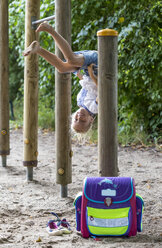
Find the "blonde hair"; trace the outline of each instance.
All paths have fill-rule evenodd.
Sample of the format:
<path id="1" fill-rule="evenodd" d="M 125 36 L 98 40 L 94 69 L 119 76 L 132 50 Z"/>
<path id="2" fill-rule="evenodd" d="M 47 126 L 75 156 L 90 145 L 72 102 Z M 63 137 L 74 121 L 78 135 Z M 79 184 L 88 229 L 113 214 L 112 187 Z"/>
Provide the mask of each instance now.
<path id="1" fill-rule="evenodd" d="M 81 145 L 83 145 L 88 142 L 89 142 L 91 134 L 92 126 L 91 124 L 90 128 L 86 131 L 88 132 L 79 132 L 74 129 L 73 126 L 74 119 L 75 113 L 73 113 L 71 117 L 72 117 L 71 120 L 72 121 L 71 126 L 71 136 L 74 142 L 76 142 Z"/>
<path id="2" fill-rule="evenodd" d="M 85 134 L 83 133 L 87 133 L 87 132 L 92 126 L 92 122 L 88 122 L 90 123 L 83 129 L 83 128 L 78 129 L 74 127 L 75 117 L 77 111 L 72 114 L 72 119 L 71 126 L 72 130 L 78 133 Z"/>

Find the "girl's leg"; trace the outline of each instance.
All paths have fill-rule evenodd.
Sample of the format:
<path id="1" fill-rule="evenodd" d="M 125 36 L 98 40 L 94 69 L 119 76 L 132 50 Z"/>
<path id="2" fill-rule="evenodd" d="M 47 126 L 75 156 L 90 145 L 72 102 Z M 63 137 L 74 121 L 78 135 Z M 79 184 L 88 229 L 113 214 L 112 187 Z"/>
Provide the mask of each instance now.
<path id="1" fill-rule="evenodd" d="M 55 67 L 61 73 L 72 72 L 77 70 L 77 68 L 72 65 L 67 63 L 68 62 L 64 62 L 60 59 L 54 54 L 42 48 L 37 41 L 33 41 L 29 47 L 28 48 L 24 50 L 23 54 L 24 56 L 28 56 L 30 54 L 35 53 L 39 55 L 45 59 L 48 62 Z"/>
<path id="2" fill-rule="evenodd" d="M 84 63 L 84 58 L 82 54 L 76 54 L 72 51 L 71 47 L 67 41 L 59 34 L 46 22 L 45 22 L 41 24 L 40 24 L 37 29 L 36 32 L 45 31 L 51 34 L 57 45 L 63 54 L 69 65 L 72 65 L 76 67 L 81 67 Z"/>

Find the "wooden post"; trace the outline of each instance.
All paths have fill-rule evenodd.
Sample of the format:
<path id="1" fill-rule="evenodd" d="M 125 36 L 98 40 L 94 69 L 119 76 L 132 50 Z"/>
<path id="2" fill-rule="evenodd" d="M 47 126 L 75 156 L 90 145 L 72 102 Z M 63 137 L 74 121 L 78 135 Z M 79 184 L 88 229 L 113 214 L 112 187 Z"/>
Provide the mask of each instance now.
<path id="1" fill-rule="evenodd" d="M 67 184 L 72 183 L 71 159 L 71 137 L 70 133 L 71 127 L 71 77 L 70 73 L 61 74 L 55 71 L 55 85 L 56 89 L 55 102 L 55 108 L 56 144 L 56 182 L 61 185 L 61 197 L 67 197 Z M 71 0 L 55 0 L 55 25 L 56 31 L 60 34 L 70 43 L 71 43 Z M 56 46 L 56 55 L 63 59 L 62 54 Z"/>
<path id="2" fill-rule="evenodd" d="M 112 177 L 117 176 L 118 172 L 117 171 L 118 166 L 117 165 L 117 150 L 118 146 L 117 141 L 117 39 L 118 33 L 114 30 L 109 29 L 105 29 L 97 32 L 98 40 L 98 64 L 99 68 L 98 79 L 98 93 L 99 101 L 98 108 L 99 106 L 98 113 L 98 140 L 99 162 L 99 175 L 101 176 Z"/>
<path id="3" fill-rule="evenodd" d="M 23 165 L 27 167 L 27 180 L 33 180 L 33 167 L 37 167 L 37 158 L 38 154 L 37 149 L 37 141 L 38 119 L 38 57 L 35 53 L 25 57 L 24 85 L 24 158 Z M 37 35 L 32 27 L 32 21 L 38 19 L 39 19 L 40 9 L 40 0 L 26 0 L 25 27 L 25 48 L 29 46 L 33 40 L 37 40 L 38 39 Z"/>
<path id="4" fill-rule="evenodd" d="M 1 0 L 0 3 L 0 154 L 2 157 L 2 166 L 5 167 L 6 165 L 6 161 L 7 157 L 6 156 L 10 154 L 9 143 L 9 66 L 8 59 L 9 55 L 8 40 L 8 0 Z"/>

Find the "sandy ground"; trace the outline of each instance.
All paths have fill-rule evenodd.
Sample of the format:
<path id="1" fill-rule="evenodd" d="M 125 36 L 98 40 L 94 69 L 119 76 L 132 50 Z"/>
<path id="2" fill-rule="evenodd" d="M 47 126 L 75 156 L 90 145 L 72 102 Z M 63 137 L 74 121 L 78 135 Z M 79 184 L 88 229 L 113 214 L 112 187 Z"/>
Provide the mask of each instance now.
<path id="1" fill-rule="evenodd" d="M 143 232 L 134 237 L 126 238 L 114 238 L 110 237 L 101 239 L 101 241 L 96 241 L 91 238 L 87 239 L 83 239 L 80 234 L 76 232 L 75 225 L 75 211 L 73 205 L 73 201 L 76 195 L 82 188 L 83 180 L 87 175 L 92 176 L 97 176 L 97 145 L 80 144 L 74 141 L 72 147 L 74 152 L 72 165 L 73 177 L 73 183 L 68 186 L 68 198 L 60 198 L 60 185 L 55 184 L 55 145 L 53 132 L 44 133 L 39 130 L 39 155 L 38 159 L 39 163 L 38 167 L 34 169 L 34 181 L 30 183 L 26 181 L 26 169 L 22 166 L 23 154 L 23 139 L 22 130 L 11 130 L 11 153 L 7 160 L 7 168 L 0 166 L 0 247 L 24 248 L 35 247 L 47 248 L 60 247 L 64 248 L 77 247 L 94 247 L 98 248 L 103 247 L 115 248 L 120 247 L 162 247 L 162 181 L 161 176 L 162 154 L 155 148 L 134 148 L 127 147 L 123 148 L 119 147 L 118 156 L 119 154 L 119 162 L 120 176 L 125 176 L 134 177 L 136 184 L 136 191 L 144 198 L 145 208 L 143 219 Z M 55 211 L 61 218 L 67 218 L 73 230 L 71 234 L 60 236 L 49 236 L 46 230 L 46 225 L 48 221 L 54 217 L 48 212 Z"/>

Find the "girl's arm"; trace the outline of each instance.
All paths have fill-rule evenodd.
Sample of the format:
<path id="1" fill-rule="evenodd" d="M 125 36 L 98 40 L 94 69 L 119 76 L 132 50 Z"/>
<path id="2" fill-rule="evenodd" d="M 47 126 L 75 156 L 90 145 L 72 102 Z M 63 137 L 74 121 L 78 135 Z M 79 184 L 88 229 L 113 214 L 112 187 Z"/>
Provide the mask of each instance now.
<path id="1" fill-rule="evenodd" d="M 98 76 L 94 75 L 93 68 L 94 64 L 90 64 L 92 65 L 88 66 L 88 71 L 91 78 L 94 82 L 96 85 L 97 86 L 98 86 L 97 77 Z M 96 99 L 97 105 L 98 103 L 98 96 Z"/>
<path id="2" fill-rule="evenodd" d="M 94 64 L 90 64 L 88 67 L 88 72 L 91 78 L 94 82 L 96 85 L 97 87 L 98 84 L 96 75 L 94 75 L 93 68 Z"/>

